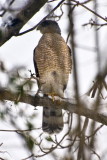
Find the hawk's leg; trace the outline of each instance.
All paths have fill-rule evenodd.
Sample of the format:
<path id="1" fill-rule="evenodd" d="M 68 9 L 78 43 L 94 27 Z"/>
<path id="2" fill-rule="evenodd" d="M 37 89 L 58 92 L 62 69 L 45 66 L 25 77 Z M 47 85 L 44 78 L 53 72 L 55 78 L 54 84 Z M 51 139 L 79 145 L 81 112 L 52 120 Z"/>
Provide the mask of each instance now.
<path id="1" fill-rule="evenodd" d="M 48 93 L 47 95 L 52 97 L 53 103 L 55 100 L 55 96 L 59 96 L 55 93 Z"/>

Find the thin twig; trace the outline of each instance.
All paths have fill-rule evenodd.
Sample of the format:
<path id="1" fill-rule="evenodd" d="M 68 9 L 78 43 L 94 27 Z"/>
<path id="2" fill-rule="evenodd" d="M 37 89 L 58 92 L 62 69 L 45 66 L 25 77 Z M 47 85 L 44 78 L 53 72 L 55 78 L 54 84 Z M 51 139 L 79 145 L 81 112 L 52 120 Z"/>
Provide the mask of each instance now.
<path id="1" fill-rule="evenodd" d="M 94 131 L 91 135 L 87 136 L 86 135 L 86 140 L 88 137 L 88 139 L 93 136 L 99 131 L 97 130 L 99 130 L 105 125 L 101 125 L 95 130 Z"/>
<path id="2" fill-rule="evenodd" d="M 0 129 L 0 132 L 17 132 L 15 133 L 24 132 L 28 132 L 29 131 L 41 129 L 42 128 L 31 128 L 33 129 L 28 129 L 22 130 L 18 129 L 8 130 L 4 129 Z"/>
<path id="3" fill-rule="evenodd" d="M 72 0 L 71 1 L 76 3 L 77 7 L 79 5 L 83 7 L 87 10 L 89 11 L 101 19 L 107 22 L 107 19 L 103 17 L 88 7 L 84 5 L 85 4 L 78 2 L 80 1 Z"/>

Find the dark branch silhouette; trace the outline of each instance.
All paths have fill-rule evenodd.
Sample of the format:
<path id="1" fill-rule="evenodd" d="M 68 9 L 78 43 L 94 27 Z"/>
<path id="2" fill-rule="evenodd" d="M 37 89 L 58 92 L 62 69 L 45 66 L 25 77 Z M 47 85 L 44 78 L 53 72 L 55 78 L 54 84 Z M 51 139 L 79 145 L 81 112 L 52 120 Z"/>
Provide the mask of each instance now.
<path id="1" fill-rule="evenodd" d="M 37 13 L 40 9 L 48 0 L 29 0 L 27 4 L 22 8 L 20 10 L 15 16 L 14 19 L 13 18 L 10 26 L 8 25 L 4 27 L 5 26 L 0 26 L 0 46 L 1 46 L 13 36 L 17 35 L 22 27 L 26 24 L 29 19 L 33 17 L 33 15 Z"/>

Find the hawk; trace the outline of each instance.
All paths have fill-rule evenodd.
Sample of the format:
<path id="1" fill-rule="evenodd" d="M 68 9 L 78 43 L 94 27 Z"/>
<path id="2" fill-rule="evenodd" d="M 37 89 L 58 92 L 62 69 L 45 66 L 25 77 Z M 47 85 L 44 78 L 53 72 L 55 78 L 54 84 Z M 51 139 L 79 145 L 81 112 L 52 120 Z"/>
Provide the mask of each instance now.
<path id="1" fill-rule="evenodd" d="M 61 31 L 57 22 L 55 21 L 49 20 L 45 20 L 38 26 L 37 30 L 41 30 L 39 31 L 43 34 L 40 39 L 38 44 L 34 50 L 34 64 L 36 75 L 39 79 L 39 83 L 38 85 L 39 89 L 44 95 L 57 96 L 64 98 L 64 90 L 66 89 L 68 81 L 69 75 L 70 74 L 72 65 L 70 48 L 69 48 L 61 35 Z M 50 133 L 56 132 L 60 132 L 63 128 L 63 120 L 62 109 L 55 107 L 57 108 L 51 108 L 43 107 L 43 114 L 42 127 L 43 131 Z"/>

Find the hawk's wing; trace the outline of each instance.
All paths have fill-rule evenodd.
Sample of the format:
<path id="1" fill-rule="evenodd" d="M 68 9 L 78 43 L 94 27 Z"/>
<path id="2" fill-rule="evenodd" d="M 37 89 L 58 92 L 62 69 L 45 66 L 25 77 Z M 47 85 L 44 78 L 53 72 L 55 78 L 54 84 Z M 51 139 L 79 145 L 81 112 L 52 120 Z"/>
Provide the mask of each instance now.
<path id="1" fill-rule="evenodd" d="M 39 72 L 37 66 L 36 61 L 34 57 L 35 51 L 36 53 L 36 49 L 35 47 L 33 54 L 33 61 L 35 70 L 36 76 L 37 77 L 39 78 Z"/>
<path id="2" fill-rule="evenodd" d="M 68 47 L 70 56 L 72 56 L 71 48 L 67 45 Z M 71 59 L 71 61 L 72 61 L 72 60 Z"/>

